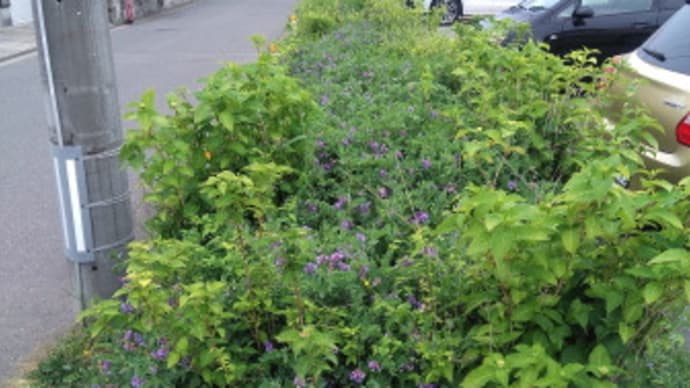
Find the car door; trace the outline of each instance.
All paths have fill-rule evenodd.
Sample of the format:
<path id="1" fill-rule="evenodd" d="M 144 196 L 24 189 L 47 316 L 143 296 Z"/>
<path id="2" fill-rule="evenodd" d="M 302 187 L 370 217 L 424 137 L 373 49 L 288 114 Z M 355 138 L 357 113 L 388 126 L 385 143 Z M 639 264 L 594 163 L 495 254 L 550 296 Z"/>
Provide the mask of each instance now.
<path id="1" fill-rule="evenodd" d="M 598 50 L 600 53 L 599 57 L 603 58 L 633 50 L 647 38 L 657 27 L 657 11 L 653 0 L 578 0 L 575 4 L 574 10 L 591 10 L 592 14 L 588 17 L 575 17 L 576 12 L 569 17 L 564 18 L 561 32 L 559 36 L 561 50 L 568 52 L 585 47 Z"/>

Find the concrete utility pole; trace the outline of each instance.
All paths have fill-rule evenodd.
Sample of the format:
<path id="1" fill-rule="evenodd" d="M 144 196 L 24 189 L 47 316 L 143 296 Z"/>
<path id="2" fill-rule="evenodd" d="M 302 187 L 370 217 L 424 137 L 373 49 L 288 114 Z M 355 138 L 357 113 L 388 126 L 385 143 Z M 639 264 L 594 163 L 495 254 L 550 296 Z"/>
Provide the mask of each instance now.
<path id="1" fill-rule="evenodd" d="M 81 309 L 94 299 L 107 298 L 119 287 L 119 275 L 113 271 L 113 266 L 123 260 L 126 254 L 126 244 L 133 239 L 133 225 L 129 190 L 126 172 L 120 166 L 118 156 L 123 139 L 107 11 L 107 2 L 103 0 L 33 0 L 35 25 L 42 73 L 46 94 L 46 101 L 60 203 L 66 256 L 75 263 L 74 282 Z"/>

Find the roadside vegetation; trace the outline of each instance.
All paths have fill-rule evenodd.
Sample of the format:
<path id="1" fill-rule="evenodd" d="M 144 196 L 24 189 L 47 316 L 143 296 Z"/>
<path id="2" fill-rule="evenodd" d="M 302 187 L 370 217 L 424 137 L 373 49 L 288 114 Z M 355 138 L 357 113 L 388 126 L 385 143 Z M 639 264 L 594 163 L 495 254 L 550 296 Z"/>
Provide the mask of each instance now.
<path id="1" fill-rule="evenodd" d="M 638 153 L 649 137 L 641 130 L 654 124 L 642 113 L 626 105 L 616 128 L 608 130 L 602 115 L 613 102 L 605 90 L 612 74 L 592 65 L 585 51 L 572 54 L 565 63 L 534 44 L 502 47 L 494 43 L 501 31 L 484 31 L 471 24 L 456 25 L 452 37 L 438 32 L 438 19 L 403 7 L 400 0 L 303 0 L 288 24 L 289 36 L 275 44 L 254 39 L 261 56 L 254 64 L 228 64 L 205 80 L 205 87 L 192 98 L 181 93 L 167 97 L 171 114 L 156 112 L 153 91 L 131 106 L 140 128 L 130 131 L 121 158 L 138 173 L 156 213 L 149 223 L 151 239 L 132 244 L 121 289 L 114 298 L 96 304 L 81 316 L 88 327 L 65 340 L 30 376 L 37 387 L 169 387 L 173 386 L 320 387 L 366 386 L 371 387 L 543 387 L 678 386 L 690 380 L 690 370 L 676 323 L 690 297 L 690 255 L 687 251 L 690 182 L 671 185 L 642 170 Z M 637 173 L 646 175 L 641 190 L 626 190 L 613 182 Z"/>

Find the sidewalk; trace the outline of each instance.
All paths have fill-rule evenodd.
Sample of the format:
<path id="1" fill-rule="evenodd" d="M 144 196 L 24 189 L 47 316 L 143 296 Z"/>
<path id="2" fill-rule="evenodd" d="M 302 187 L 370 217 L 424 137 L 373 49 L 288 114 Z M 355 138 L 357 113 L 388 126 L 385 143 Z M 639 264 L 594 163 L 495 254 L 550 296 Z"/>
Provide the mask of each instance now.
<path id="1" fill-rule="evenodd" d="M 32 23 L 31 23 L 21 25 L 8 27 L 0 27 L 0 63 L 4 62 L 17 57 L 31 52 L 36 49 L 36 45 L 34 27 Z"/>

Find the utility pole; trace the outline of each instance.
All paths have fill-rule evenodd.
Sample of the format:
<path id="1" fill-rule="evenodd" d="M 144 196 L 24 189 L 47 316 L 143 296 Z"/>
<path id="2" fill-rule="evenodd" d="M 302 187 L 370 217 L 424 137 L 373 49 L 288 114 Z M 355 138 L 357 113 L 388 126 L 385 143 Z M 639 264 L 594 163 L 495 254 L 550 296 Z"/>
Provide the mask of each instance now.
<path id="1" fill-rule="evenodd" d="M 106 0 L 33 0 L 35 25 L 50 133 L 64 236 L 66 257 L 74 263 L 74 285 L 82 310 L 95 299 L 108 298 L 120 286 L 119 275 L 112 268 L 125 259 L 127 243 L 133 239 L 133 224 L 127 174 L 120 166 L 118 155 L 123 139 Z"/>

